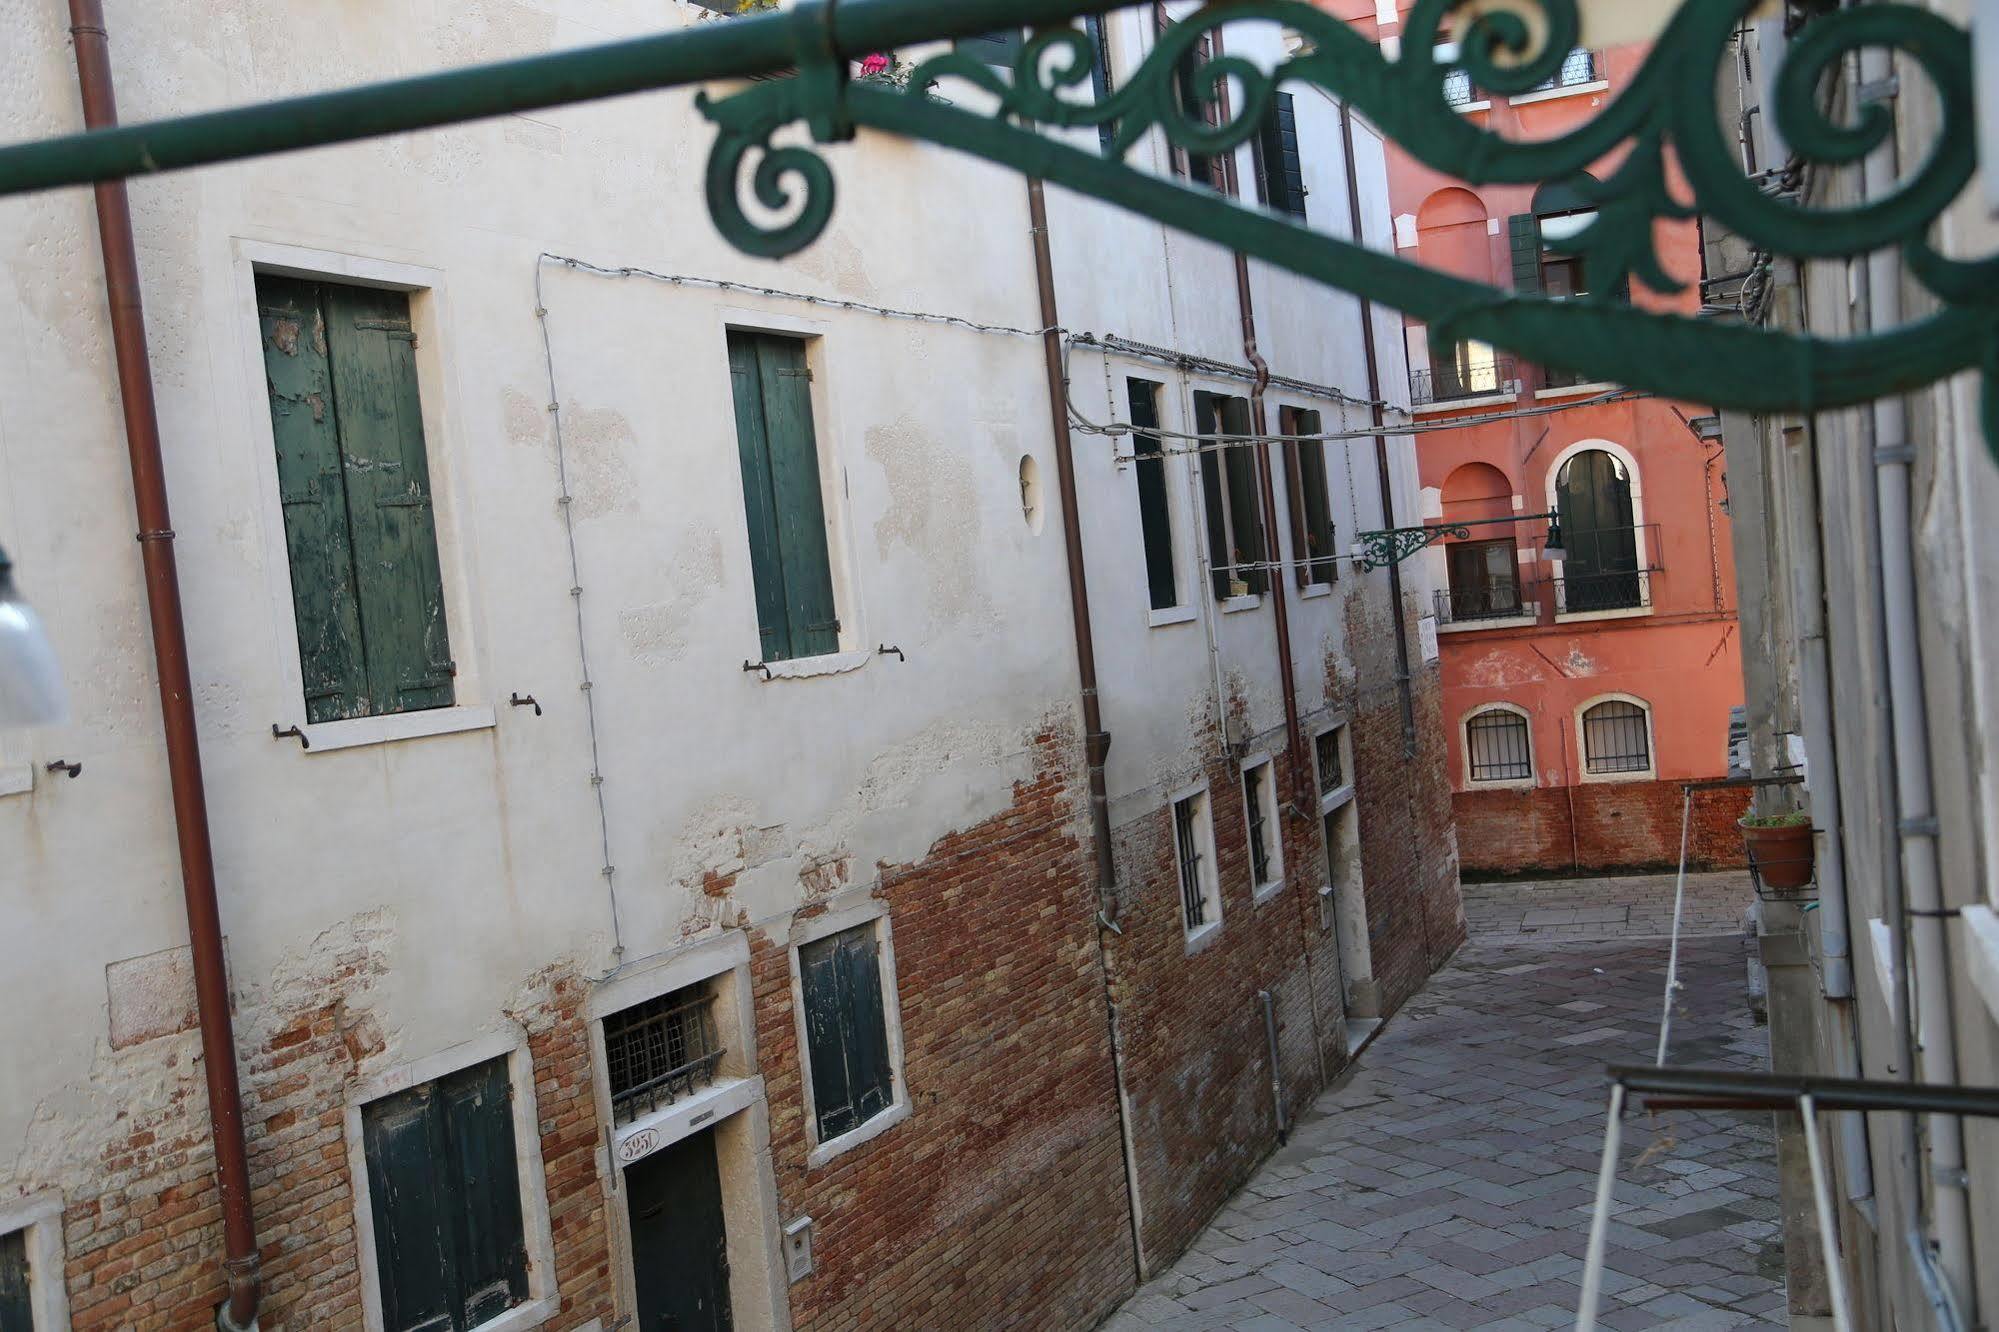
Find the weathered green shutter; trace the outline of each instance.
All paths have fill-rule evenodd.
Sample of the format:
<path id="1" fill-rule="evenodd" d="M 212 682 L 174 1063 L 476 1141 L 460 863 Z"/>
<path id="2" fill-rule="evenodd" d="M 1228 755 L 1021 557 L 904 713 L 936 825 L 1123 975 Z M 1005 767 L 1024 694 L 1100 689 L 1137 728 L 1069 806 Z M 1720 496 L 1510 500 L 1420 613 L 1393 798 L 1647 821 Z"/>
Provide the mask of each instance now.
<path id="1" fill-rule="evenodd" d="M 766 335 L 731 334 L 730 347 L 745 497 L 764 661 L 830 654 L 838 649 L 839 624 L 834 604 L 819 458 L 811 404 L 811 376 L 800 340 Z"/>
<path id="2" fill-rule="evenodd" d="M 865 1122 L 889 1108 L 894 1098 L 876 934 L 871 925 L 841 935 L 842 972 L 850 1016 L 849 1065 L 857 1122 Z"/>
<path id="3" fill-rule="evenodd" d="M 1260 489 L 1257 481 L 1255 444 L 1241 443 L 1231 447 L 1227 454 L 1227 475 L 1229 490 L 1229 514 L 1231 534 L 1242 564 L 1261 565 L 1268 559 Z M 1221 403 L 1223 429 L 1231 435 L 1244 439 L 1254 433 L 1247 402 L 1238 398 L 1224 398 Z M 1260 595 L 1268 590 L 1268 570 L 1257 568 L 1245 570 L 1242 576 L 1254 593 Z"/>
<path id="4" fill-rule="evenodd" d="M 763 661 L 784 660 L 796 655 L 792 650 L 785 607 L 785 593 L 757 352 L 757 339 L 748 334 L 730 334 L 729 349 L 742 478 Z"/>
<path id="5" fill-rule="evenodd" d="M 527 1298 L 526 1257 L 512 1107 L 512 1089 L 505 1059 L 497 1059 L 441 1080 L 439 1100 L 452 1153 L 442 1170 L 456 1173 L 455 1183 L 462 1203 L 458 1266 L 463 1328 L 477 1326 Z"/>
<path id="6" fill-rule="evenodd" d="M 1293 94 L 1277 90 L 1272 98 L 1259 132 L 1259 160 L 1263 178 L 1263 202 L 1273 209 L 1301 219 L 1307 216 L 1304 178 Z"/>
<path id="7" fill-rule="evenodd" d="M 1111 73 L 1111 60 L 1107 26 L 1101 14 L 1084 15 L 1084 28 L 1093 52 L 1092 79 L 1093 100 L 1100 106 L 1108 103 L 1114 90 Z M 1108 121 L 1099 126 L 1100 149 L 1104 157 L 1115 157 L 1115 144 L 1118 127 L 1116 121 Z"/>
<path id="8" fill-rule="evenodd" d="M 447 707 L 453 703 L 455 666 L 450 653 L 408 300 L 404 293 L 330 285 L 324 289 L 327 336 L 341 449 L 345 466 L 349 517 L 372 713 L 383 714 Z"/>
<path id="9" fill-rule="evenodd" d="M 30 1272 L 24 1232 L 17 1231 L 0 1235 L 0 1332 L 34 1332 L 30 1288 Z"/>
<path id="10" fill-rule="evenodd" d="M 1147 433 L 1135 433 L 1133 439 L 1134 461 L 1151 608 L 1164 609 L 1178 605 L 1178 597 L 1165 466 L 1158 436 Z M 1158 430 L 1157 385 L 1141 379 L 1129 379 L 1127 385 L 1131 423 L 1141 431 Z"/>
<path id="11" fill-rule="evenodd" d="M 1509 218 L 1509 234 L 1514 288 L 1517 293 L 1538 294 L 1541 290 L 1542 239 L 1538 218 L 1532 214 L 1518 214 Z"/>
<path id="12" fill-rule="evenodd" d="M 814 656 L 837 652 L 839 625 L 834 607 L 819 455 L 811 403 L 811 378 L 802 341 L 771 337 L 760 340 L 759 355 L 773 491 L 776 500 L 779 541 L 783 564 L 787 614 L 794 656 Z"/>
<path id="13" fill-rule="evenodd" d="M 435 1089 L 428 1084 L 369 1105 L 364 1112 L 364 1141 L 384 1323 L 389 1332 L 445 1332 L 455 1326 L 455 1296 L 457 1289 L 457 1249 L 451 1217 L 457 1199 L 441 1183 L 435 1164 L 447 1158 L 441 1118 L 434 1112 Z"/>
<path id="14" fill-rule="evenodd" d="M 1302 513 L 1302 545 L 1298 553 L 1300 585 L 1328 584 L 1338 580 L 1326 453 L 1327 445 L 1321 441 L 1300 441 L 1293 446 L 1298 478 L 1298 492 Z M 1292 416 L 1290 433 L 1298 435 L 1317 435 L 1322 429 L 1320 414 L 1316 411 L 1298 410 Z"/>
<path id="15" fill-rule="evenodd" d="M 1219 601 L 1228 600 L 1233 561 L 1228 534 L 1228 523 L 1222 483 L 1223 455 L 1216 443 L 1208 438 L 1220 432 L 1214 396 L 1199 392 L 1195 396 L 1196 433 L 1204 438 L 1200 458 L 1209 563 L 1215 598 Z"/>
<path id="16" fill-rule="evenodd" d="M 340 447 L 321 287 L 295 279 L 263 277 L 256 282 L 260 322 L 308 722 L 319 723 L 366 715 L 369 710 L 365 655 L 348 520 L 346 478 Z"/>
<path id="17" fill-rule="evenodd" d="M 845 1037 L 848 1024 L 838 935 L 801 946 L 799 959 L 806 1023 L 808 1057 L 819 1140 L 826 1141 L 845 1133 L 857 1125 Z"/>

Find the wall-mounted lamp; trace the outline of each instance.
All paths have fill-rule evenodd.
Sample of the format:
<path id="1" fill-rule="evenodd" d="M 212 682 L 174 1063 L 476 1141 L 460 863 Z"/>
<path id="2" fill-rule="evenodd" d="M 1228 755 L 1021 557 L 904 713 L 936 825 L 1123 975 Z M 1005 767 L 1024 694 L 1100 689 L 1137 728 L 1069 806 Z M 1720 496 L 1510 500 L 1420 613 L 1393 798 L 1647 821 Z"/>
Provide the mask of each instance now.
<path id="1" fill-rule="evenodd" d="M 4 550 L 0 550 L 0 727 L 36 727 L 62 722 L 67 715 L 67 698 L 57 657 L 38 616 L 19 595 L 12 578 L 12 565 Z"/>
<path id="2" fill-rule="evenodd" d="M 1566 561 L 1568 557 L 1558 514 L 1551 514 L 1549 529 L 1541 556 L 1548 561 Z"/>
<path id="3" fill-rule="evenodd" d="M 1567 555 L 1558 511 L 1545 513 L 1523 514 L 1505 518 L 1446 522 L 1360 533 L 1355 558 L 1360 571 L 1367 572 L 1399 564 L 1428 547 L 1446 539 L 1470 540 L 1473 528 L 1514 525 L 1546 519 L 1550 523 L 1542 557 L 1552 561 L 1566 561 Z"/>

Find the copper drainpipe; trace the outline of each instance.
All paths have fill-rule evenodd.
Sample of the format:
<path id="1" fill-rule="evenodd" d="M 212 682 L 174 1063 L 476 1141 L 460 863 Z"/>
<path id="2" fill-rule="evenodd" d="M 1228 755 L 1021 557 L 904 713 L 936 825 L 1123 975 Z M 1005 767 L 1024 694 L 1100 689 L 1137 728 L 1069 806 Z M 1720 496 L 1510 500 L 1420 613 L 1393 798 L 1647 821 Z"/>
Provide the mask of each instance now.
<path id="1" fill-rule="evenodd" d="M 254 1327 L 261 1295 L 258 1251 L 252 1212 L 241 1100 L 210 837 L 181 602 L 129 203 L 123 181 L 107 181 L 94 187 L 113 342 L 133 484 L 189 930 L 205 1073 L 226 1244 L 227 1303 L 218 1313 L 218 1326 L 229 1332 Z M 101 0 L 68 0 L 85 126 L 94 130 L 118 123 Z"/>
<path id="2" fill-rule="evenodd" d="M 1103 728 L 1068 407 L 1068 387 L 1044 187 L 1040 178 L 1028 177 L 1028 197 L 1049 404 L 1054 441 L 1073 629 L 1079 670 L 1093 842 L 1097 867 L 1098 916 L 1095 930 L 1124 1163 L 1134 1271 L 1141 1284 L 1147 1276 L 1135 1148 L 1124 1075 L 1122 1040 L 1110 978 L 1106 931 L 1119 933 L 1105 761 L 1112 738 Z"/>

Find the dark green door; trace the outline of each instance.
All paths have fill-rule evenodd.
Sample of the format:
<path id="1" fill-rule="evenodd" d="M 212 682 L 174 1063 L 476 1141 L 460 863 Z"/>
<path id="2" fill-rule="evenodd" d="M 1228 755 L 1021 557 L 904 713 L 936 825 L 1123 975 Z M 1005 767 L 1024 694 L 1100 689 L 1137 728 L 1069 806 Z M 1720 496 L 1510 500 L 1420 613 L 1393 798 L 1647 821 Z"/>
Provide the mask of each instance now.
<path id="1" fill-rule="evenodd" d="M 1634 608 L 1643 604 L 1629 477 L 1622 463 L 1605 451 L 1592 450 L 1575 455 L 1564 466 L 1557 479 L 1558 505 L 1568 555 L 1564 563 L 1563 610 L 1572 613 Z"/>
<path id="2" fill-rule="evenodd" d="M 29 1268 L 23 1231 L 0 1235 L 0 1332 L 34 1332 L 30 1299 Z"/>
<path id="3" fill-rule="evenodd" d="M 713 1131 L 691 1135 L 625 1170 L 638 1317 L 637 1332 L 728 1332 L 733 1326 L 729 1297 L 729 1273 L 718 1167 Z"/>

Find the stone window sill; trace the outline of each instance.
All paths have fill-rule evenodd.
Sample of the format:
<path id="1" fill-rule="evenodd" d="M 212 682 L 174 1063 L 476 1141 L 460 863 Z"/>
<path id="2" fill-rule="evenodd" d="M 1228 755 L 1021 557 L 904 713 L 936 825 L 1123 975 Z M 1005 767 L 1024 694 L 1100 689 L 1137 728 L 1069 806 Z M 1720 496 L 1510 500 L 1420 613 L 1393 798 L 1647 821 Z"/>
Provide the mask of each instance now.
<path id="1" fill-rule="evenodd" d="M 1513 404 L 1516 400 L 1517 394 L 1513 391 L 1497 392 L 1493 393 L 1416 405 L 1411 408 L 1413 414 L 1422 417 L 1452 412 Z"/>
<path id="2" fill-rule="evenodd" d="M 843 1154 L 868 1142 L 909 1118 L 911 1114 L 911 1103 L 904 1098 L 858 1127 L 835 1138 L 814 1146 L 808 1154 L 807 1164 L 809 1169 L 817 1169 Z"/>
<path id="3" fill-rule="evenodd" d="M 1530 628 L 1539 625 L 1538 609 L 1532 614 L 1458 622 L 1438 625 L 1438 632 L 1442 634 L 1463 634 L 1485 630 Z"/>
<path id="4" fill-rule="evenodd" d="M 1330 583 L 1318 583 L 1309 585 L 1300 591 L 1298 595 L 1300 600 L 1309 600 L 1330 597 L 1335 590 L 1335 585 Z"/>
<path id="5" fill-rule="evenodd" d="M 1261 595 L 1252 594 L 1244 596 L 1228 598 L 1220 605 L 1224 614 L 1234 614 L 1257 610 L 1263 604 Z"/>
<path id="6" fill-rule="evenodd" d="M 1151 610 L 1148 615 L 1148 626 L 1154 628 L 1194 622 L 1199 618 L 1198 608 L 1194 606 L 1179 606 Z"/>
<path id="7" fill-rule="evenodd" d="M 846 652 L 774 662 L 763 663 L 757 674 L 764 683 L 782 680 L 797 680 L 818 678 L 854 672 L 865 666 L 874 654 L 864 649 Z"/>
<path id="8" fill-rule="evenodd" d="M 1186 938 L 1185 952 L 1187 956 L 1192 956 L 1207 949 L 1220 937 L 1222 922 L 1218 919 L 1201 926 L 1188 934 Z"/>
<path id="9" fill-rule="evenodd" d="M 1650 607 L 1633 608 L 1592 612 L 1561 612 L 1556 614 L 1555 621 L 1561 624 L 1651 617 L 1655 611 Z"/>
<path id="10" fill-rule="evenodd" d="M 1609 84 L 1606 80 L 1598 79 L 1582 83 L 1521 94 L 1508 98 L 1511 105 L 1518 106 L 1600 93 L 1608 90 Z"/>
<path id="11" fill-rule="evenodd" d="M 1536 391 L 1535 398 L 1540 401 L 1556 400 L 1599 395 L 1616 391 L 1622 386 L 1606 381 L 1599 381 L 1584 384 L 1541 389 Z"/>
<path id="12" fill-rule="evenodd" d="M 489 706 L 459 706 L 304 725 L 300 727 L 310 745 L 303 752 L 310 755 L 492 728 L 496 725 L 495 710 Z"/>

